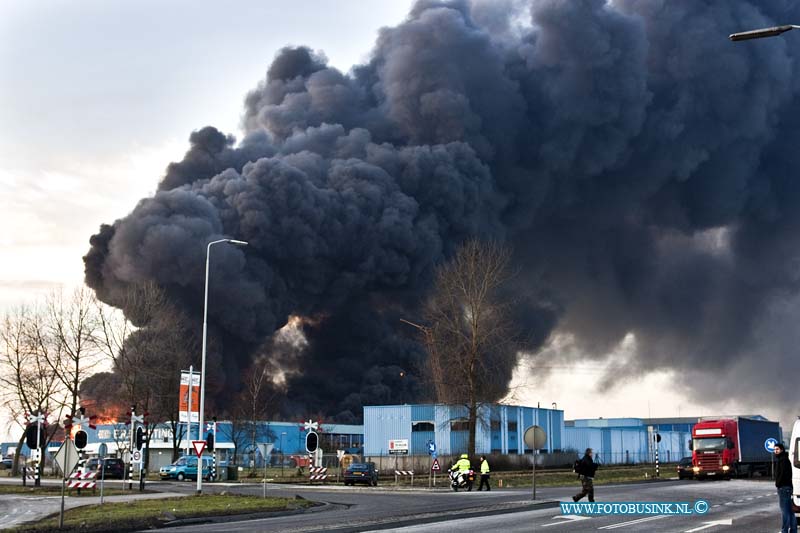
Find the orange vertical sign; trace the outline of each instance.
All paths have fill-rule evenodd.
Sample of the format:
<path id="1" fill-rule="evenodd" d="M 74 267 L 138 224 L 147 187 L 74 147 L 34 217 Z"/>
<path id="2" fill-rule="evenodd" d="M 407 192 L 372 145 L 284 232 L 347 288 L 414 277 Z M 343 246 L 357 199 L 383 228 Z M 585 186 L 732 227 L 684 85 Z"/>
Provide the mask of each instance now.
<path id="1" fill-rule="evenodd" d="M 182 372 L 181 376 L 179 396 L 179 422 L 190 422 L 189 411 L 191 405 L 191 422 L 199 422 L 199 416 L 200 389 L 199 384 L 200 378 L 199 373 Z M 190 395 L 190 388 L 191 390 L 191 398 Z"/>

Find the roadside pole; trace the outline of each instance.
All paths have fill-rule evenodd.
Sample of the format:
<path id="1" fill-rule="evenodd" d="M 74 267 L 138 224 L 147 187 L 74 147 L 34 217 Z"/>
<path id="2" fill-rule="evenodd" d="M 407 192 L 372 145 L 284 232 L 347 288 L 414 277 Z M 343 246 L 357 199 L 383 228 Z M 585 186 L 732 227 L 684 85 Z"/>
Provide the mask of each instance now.
<path id="1" fill-rule="evenodd" d="M 189 371 L 188 403 L 187 416 L 186 443 L 186 451 L 185 453 L 188 457 L 190 448 L 191 434 L 191 420 L 192 410 L 193 388 L 193 366 L 190 364 Z"/>
<path id="2" fill-rule="evenodd" d="M 533 450 L 532 483 L 532 499 L 536 501 L 536 458 L 538 450 Z"/>
<path id="3" fill-rule="evenodd" d="M 59 529 L 63 529 L 64 521 L 65 494 L 66 474 L 62 473 L 61 501 L 60 505 L 59 524 Z"/>
<path id="4" fill-rule="evenodd" d="M 105 463 L 105 459 L 107 455 L 107 446 L 105 443 L 101 443 L 98 450 L 98 455 L 100 460 L 101 468 L 100 496 L 100 505 L 104 505 L 104 473 L 105 469 L 104 467 Z"/>
<path id="5" fill-rule="evenodd" d="M 41 485 L 42 457 L 41 441 L 42 423 L 43 416 L 40 410 L 37 416 L 37 462 L 35 475 L 34 482 L 34 486 L 38 487 Z"/>

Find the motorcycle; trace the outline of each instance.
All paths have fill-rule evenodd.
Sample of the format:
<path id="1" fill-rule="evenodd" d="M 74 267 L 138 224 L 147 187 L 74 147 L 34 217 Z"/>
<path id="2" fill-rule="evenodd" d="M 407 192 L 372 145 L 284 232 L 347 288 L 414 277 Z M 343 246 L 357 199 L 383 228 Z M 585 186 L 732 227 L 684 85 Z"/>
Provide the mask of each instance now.
<path id="1" fill-rule="evenodd" d="M 467 472 L 463 473 L 459 471 L 450 471 L 449 474 L 453 491 L 457 491 L 461 488 L 466 488 L 468 492 L 472 490 L 475 477 L 475 473 L 472 469 Z"/>

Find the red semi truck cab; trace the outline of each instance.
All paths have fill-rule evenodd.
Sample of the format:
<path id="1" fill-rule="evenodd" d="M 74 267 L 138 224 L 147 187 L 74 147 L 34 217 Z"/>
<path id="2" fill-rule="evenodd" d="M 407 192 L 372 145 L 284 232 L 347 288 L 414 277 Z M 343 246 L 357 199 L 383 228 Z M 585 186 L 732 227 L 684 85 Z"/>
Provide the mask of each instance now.
<path id="1" fill-rule="evenodd" d="M 731 418 L 701 419 L 692 429 L 692 461 L 694 477 L 701 478 L 711 476 L 729 478 L 736 476 L 751 476 L 756 473 L 768 476 L 774 456 L 766 447 L 767 440 L 780 442 L 781 431 L 778 423 L 759 417 L 748 417 L 740 416 Z"/>
<path id="2" fill-rule="evenodd" d="M 692 464 L 695 477 L 715 476 L 722 477 L 731 477 L 733 468 L 738 459 L 738 430 L 736 420 L 730 419 L 700 421 L 692 429 Z"/>

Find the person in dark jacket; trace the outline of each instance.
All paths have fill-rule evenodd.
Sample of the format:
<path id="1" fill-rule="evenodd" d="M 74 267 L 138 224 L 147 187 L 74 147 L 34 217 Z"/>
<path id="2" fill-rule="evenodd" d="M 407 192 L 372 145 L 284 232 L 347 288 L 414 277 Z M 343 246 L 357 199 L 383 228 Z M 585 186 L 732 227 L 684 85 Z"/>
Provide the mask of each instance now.
<path id="1" fill-rule="evenodd" d="M 792 466 L 785 448 L 785 444 L 779 443 L 774 446 L 774 452 L 776 460 L 774 469 L 775 477 L 775 483 L 779 498 L 779 506 L 781 510 L 782 520 L 781 533 L 798 533 L 796 516 L 792 510 L 792 495 L 793 491 L 792 476 Z"/>
<path id="2" fill-rule="evenodd" d="M 593 480 L 598 466 L 592 459 L 593 451 L 591 448 L 587 448 L 584 456 L 579 463 L 578 472 L 582 487 L 582 491 L 573 497 L 573 501 L 577 502 L 583 497 L 588 495 L 588 502 L 594 502 Z"/>

